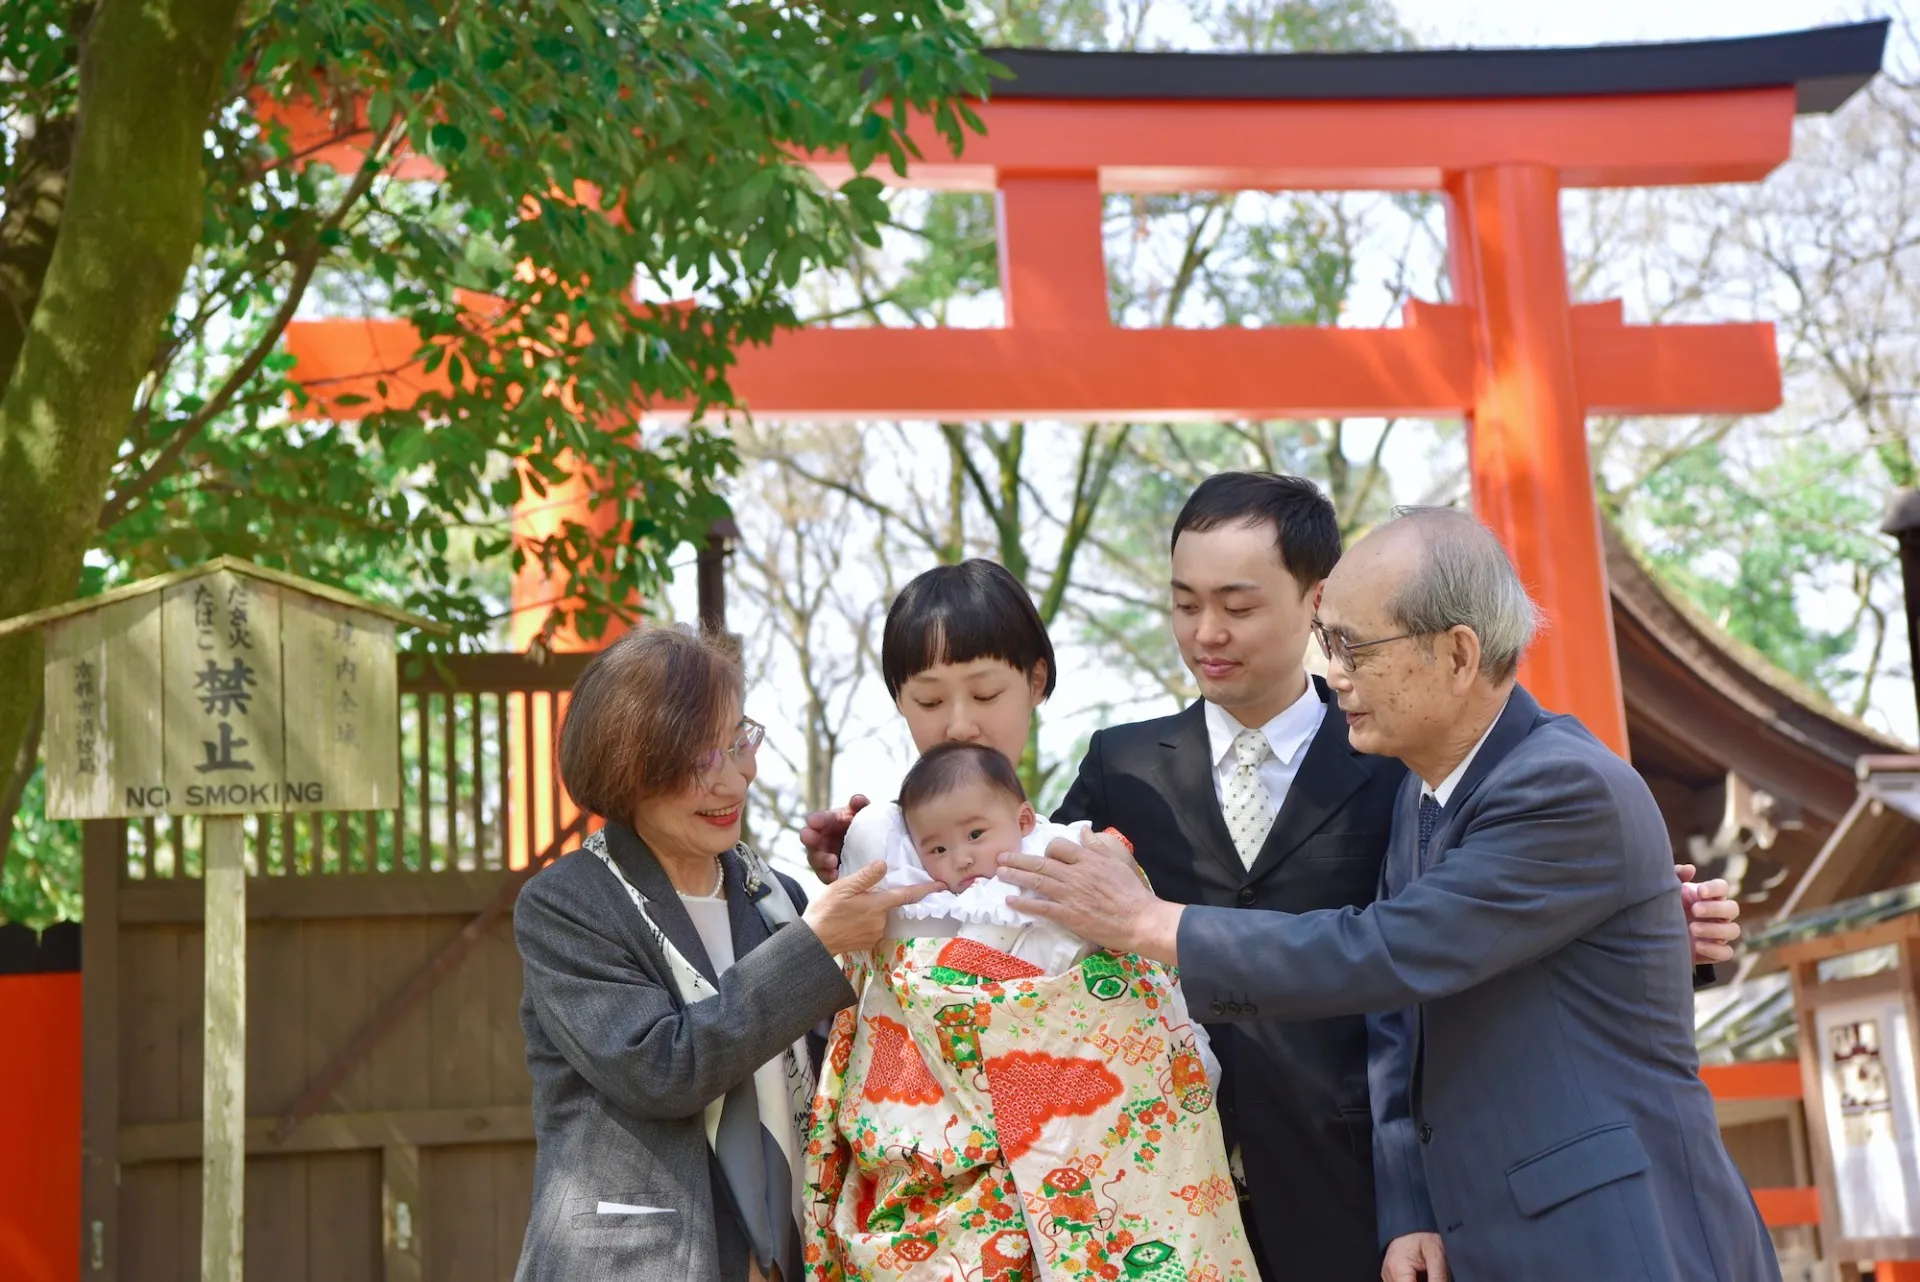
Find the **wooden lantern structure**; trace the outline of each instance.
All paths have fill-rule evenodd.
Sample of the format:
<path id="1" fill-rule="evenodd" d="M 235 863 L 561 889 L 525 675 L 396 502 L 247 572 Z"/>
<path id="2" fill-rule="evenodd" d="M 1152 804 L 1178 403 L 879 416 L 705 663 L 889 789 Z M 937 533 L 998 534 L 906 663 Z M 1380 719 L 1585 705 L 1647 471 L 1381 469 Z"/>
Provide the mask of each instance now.
<path id="1" fill-rule="evenodd" d="M 1750 937 L 1748 950 L 1770 950 L 1791 973 L 1808 1141 L 1819 1195 L 1825 1258 L 1847 1263 L 1872 1261 L 1897 1278 L 1920 1277 L 1920 1251 L 1920 981 L 1920 883 L 1887 890 L 1774 923 Z"/>
<path id="2" fill-rule="evenodd" d="M 45 681 L 47 810 L 49 818 L 92 820 L 164 814 L 204 816 L 203 875 L 205 899 L 201 1277 L 208 1282 L 236 1282 L 241 1277 L 245 1139 L 246 881 L 245 814 L 392 809 L 400 800 L 395 627 L 445 631 L 440 625 L 305 579 L 223 556 L 216 560 L 0 623 L 0 636 L 39 627 L 46 631 Z"/>

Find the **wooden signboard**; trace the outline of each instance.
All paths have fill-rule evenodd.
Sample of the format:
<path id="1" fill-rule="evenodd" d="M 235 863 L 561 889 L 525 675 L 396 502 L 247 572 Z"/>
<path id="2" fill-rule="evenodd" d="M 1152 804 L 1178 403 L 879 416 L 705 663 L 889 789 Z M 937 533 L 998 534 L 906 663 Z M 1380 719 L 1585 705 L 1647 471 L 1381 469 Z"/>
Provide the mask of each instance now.
<path id="1" fill-rule="evenodd" d="M 244 569 L 203 567 L 205 571 L 46 624 L 45 704 L 48 817 L 78 819 L 168 814 L 221 814 L 392 809 L 400 800 L 394 617 L 389 612 L 349 605 Z"/>
<path id="2" fill-rule="evenodd" d="M 202 1282 L 240 1282 L 244 1191 L 246 880 L 242 818 L 244 814 L 391 809 L 400 804 L 395 626 L 441 631 L 438 625 L 316 583 L 226 557 L 0 624 L 0 637 L 36 627 L 45 629 L 47 813 L 50 818 L 96 819 L 163 814 L 206 816 L 202 857 L 205 967 L 201 1269 Z"/>

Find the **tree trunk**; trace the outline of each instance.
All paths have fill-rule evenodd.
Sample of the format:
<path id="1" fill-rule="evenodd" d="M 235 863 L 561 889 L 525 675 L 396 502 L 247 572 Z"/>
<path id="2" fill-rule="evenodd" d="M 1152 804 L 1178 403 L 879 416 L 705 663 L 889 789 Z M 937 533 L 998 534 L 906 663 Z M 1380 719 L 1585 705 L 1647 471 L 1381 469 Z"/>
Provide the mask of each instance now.
<path id="1" fill-rule="evenodd" d="M 201 231 L 204 193 L 203 132 L 219 90 L 237 25 L 238 0 L 102 0 L 83 40 L 78 126 L 69 186 L 53 252 L 15 367 L 0 406 L 0 620 L 66 600 L 73 594 L 135 396 L 176 300 Z M 0 641 L 0 761 L 12 762 L 27 731 L 40 692 L 41 641 L 37 634 Z M 11 813 L 0 815 L 0 855 L 12 829 Z"/>

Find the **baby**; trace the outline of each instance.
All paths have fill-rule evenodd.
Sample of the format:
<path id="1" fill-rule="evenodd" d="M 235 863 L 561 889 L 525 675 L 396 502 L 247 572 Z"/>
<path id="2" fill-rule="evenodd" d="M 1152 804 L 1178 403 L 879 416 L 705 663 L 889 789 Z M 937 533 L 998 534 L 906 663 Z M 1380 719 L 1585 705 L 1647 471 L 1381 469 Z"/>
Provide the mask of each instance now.
<path id="1" fill-rule="evenodd" d="M 1063 973 L 1096 951 L 1091 943 L 1065 927 L 1011 908 L 1007 900 L 1020 892 L 997 876 L 999 854 L 1015 850 L 1038 855 L 1057 837 L 1080 842 L 1089 830 L 1089 824 L 1061 825 L 1038 820 L 1012 763 L 998 751 L 976 744 L 945 742 L 925 752 L 903 780 L 898 805 L 900 823 L 888 846 L 889 884 L 907 886 L 935 881 L 944 888 L 898 911 L 924 927 L 942 919 L 958 925 L 957 935 L 1028 962 L 1049 976 Z M 1216 1089 L 1221 1075 L 1204 1028 L 1188 1019 L 1177 982 L 1173 989 L 1176 1024 L 1190 1024 L 1209 1081 Z"/>
<path id="2" fill-rule="evenodd" d="M 889 844 L 890 884 L 911 885 L 933 880 L 945 888 L 901 910 L 904 917 L 921 920 L 943 918 L 959 924 L 958 935 L 1038 966 L 1045 974 L 1060 974 L 1094 951 L 1091 944 L 1064 928 L 1012 909 L 1007 902 L 1018 890 L 996 876 L 999 854 L 1017 850 L 1040 854 L 1054 838 L 1082 839 L 1088 825 L 1063 826 L 1038 821 L 1013 765 L 998 751 L 979 745 L 950 742 L 936 746 L 921 757 L 903 781 L 898 805 L 904 828 Z"/>
<path id="3" fill-rule="evenodd" d="M 1213 1102 L 1220 1070 L 1171 973 L 1141 959 L 1105 954 L 1066 928 L 1010 907 L 1018 889 L 997 877 L 999 855 L 1016 849 L 1039 855 L 1056 837 L 1079 841 L 1088 829 L 1040 822 L 1009 759 L 982 745 L 944 743 L 929 750 L 904 778 L 897 806 L 872 806 L 856 816 L 843 851 L 844 872 L 884 859 L 890 886 L 938 885 L 932 893 L 895 911 L 880 950 L 846 964 L 861 1001 L 836 1020 L 810 1122 L 806 1184 L 818 1257 L 809 1278 L 906 1282 L 978 1276 L 976 1265 L 999 1261 L 986 1275 L 1044 1282 L 1096 1274 L 1079 1267 L 1096 1249 L 1128 1263 L 1181 1253 L 1180 1273 L 1235 1279 L 1251 1277 Z"/>

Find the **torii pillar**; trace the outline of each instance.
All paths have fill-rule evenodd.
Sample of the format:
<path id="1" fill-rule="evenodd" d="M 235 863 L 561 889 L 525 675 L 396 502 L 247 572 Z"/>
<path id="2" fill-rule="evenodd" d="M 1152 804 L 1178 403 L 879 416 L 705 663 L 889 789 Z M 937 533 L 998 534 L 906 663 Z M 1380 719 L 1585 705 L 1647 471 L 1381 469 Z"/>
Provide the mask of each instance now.
<path id="1" fill-rule="evenodd" d="M 1550 709 L 1574 711 L 1594 734 L 1625 756 L 1627 735 L 1583 403 L 1577 375 L 1556 171 L 1541 164 L 1507 163 L 1452 174 L 1447 181 L 1451 275 L 1456 300 L 1473 317 L 1474 391 L 1468 418 L 1469 463 L 1475 512 L 1500 538 L 1533 595 L 1545 608 L 1551 629 L 1524 659 L 1522 681 Z M 1583 697 L 1598 682 L 1603 689 Z"/>

